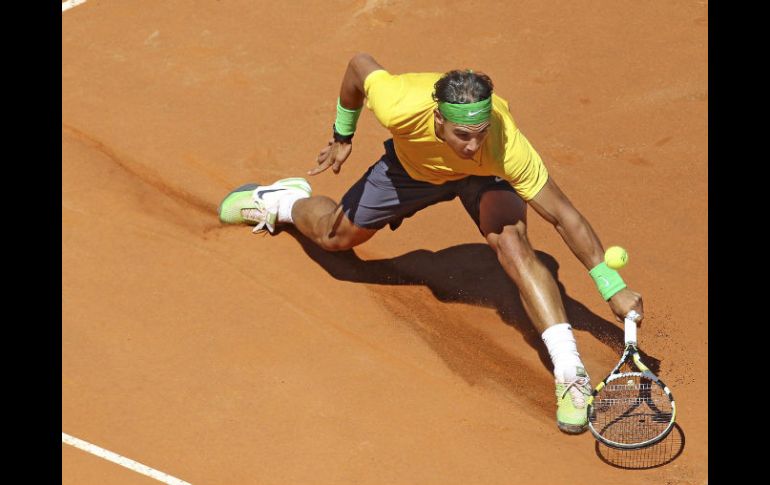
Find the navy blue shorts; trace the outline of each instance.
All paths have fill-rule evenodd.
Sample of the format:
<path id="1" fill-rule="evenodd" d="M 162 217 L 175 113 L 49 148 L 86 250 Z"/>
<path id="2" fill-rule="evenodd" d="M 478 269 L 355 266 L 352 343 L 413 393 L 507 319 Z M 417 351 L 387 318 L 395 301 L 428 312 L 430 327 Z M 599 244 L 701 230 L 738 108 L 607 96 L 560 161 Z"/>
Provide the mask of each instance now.
<path id="1" fill-rule="evenodd" d="M 379 229 L 389 224 L 392 231 L 398 228 L 406 217 L 410 217 L 423 208 L 444 201 L 449 201 L 459 196 L 465 209 L 479 227 L 479 205 L 482 194 L 488 190 L 497 190 L 510 191 L 525 205 L 523 201 L 507 181 L 500 180 L 493 176 L 471 176 L 439 185 L 416 180 L 410 177 L 396 156 L 392 139 L 385 141 L 385 153 L 344 195 L 341 202 L 345 215 L 357 226 L 370 229 Z"/>

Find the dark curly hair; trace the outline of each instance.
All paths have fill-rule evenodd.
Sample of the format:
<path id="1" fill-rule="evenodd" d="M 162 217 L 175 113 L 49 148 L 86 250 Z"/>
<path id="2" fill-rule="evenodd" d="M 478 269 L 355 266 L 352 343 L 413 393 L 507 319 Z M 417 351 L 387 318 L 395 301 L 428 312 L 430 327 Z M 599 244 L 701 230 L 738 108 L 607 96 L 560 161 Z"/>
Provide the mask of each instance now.
<path id="1" fill-rule="evenodd" d="M 435 102 L 447 102 L 455 104 L 465 104 L 472 103 L 483 100 L 491 96 L 494 87 L 491 79 L 485 74 L 468 69 L 464 70 L 453 70 L 446 73 L 434 84 L 434 92 L 432 96 Z"/>

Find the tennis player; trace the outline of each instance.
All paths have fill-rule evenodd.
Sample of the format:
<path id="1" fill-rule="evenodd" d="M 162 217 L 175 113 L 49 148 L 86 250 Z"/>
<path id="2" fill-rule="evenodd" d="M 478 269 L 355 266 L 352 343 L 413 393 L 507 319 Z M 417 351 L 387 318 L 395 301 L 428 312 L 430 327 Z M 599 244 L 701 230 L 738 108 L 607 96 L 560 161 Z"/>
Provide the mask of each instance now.
<path id="1" fill-rule="evenodd" d="M 593 391 L 554 277 L 536 256 L 527 236 L 527 205 L 551 224 L 589 273 L 620 323 L 631 309 L 643 316 L 642 296 L 628 288 L 618 272 L 605 265 L 603 245 L 585 217 L 574 207 L 547 169 L 540 156 L 515 124 L 506 100 L 493 93 L 493 81 L 484 73 L 457 69 L 444 73 L 390 73 L 369 54 L 359 53 L 350 60 L 341 85 L 331 138 L 317 157 L 317 164 L 307 174 L 314 177 L 330 168 L 336 175 L 351 153 L 352 141 L 364 103 L 392 136 L 384 142 L 384 153 L 343 196 L 340 203 L 324 195 L 314 195 L 305 177 L 286 178 L 269 185 L 245 184 L 226 195 L 218 210 L 223 223 L 254 225 L 254 231 L 275 232 L 288 223 L 328 252 L 346 250 L 364 243 L 386 225 L 395 231 L 404 219 L 431 205 L 458 197 L 512 281 L 517 285 L 524 308 L 540 334 L 552 360 L 555 383 L 557 426 L 566 433 L 581 433 L 587 429 L 586 399 Z"/>

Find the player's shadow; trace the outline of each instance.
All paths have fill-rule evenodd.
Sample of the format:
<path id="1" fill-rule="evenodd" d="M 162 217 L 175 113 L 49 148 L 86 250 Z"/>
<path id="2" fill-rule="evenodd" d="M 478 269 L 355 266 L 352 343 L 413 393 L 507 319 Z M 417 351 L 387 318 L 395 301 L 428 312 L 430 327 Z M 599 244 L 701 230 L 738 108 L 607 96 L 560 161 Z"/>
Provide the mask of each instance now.
<path id="1" fill-rule="evenodd" d="M 361 260 L 353 250 L 338 252 L 329 252 L 322 249 L 292 227 L 285 231 L 296 238 L 305 252 L 334 278 L 345 281 L 385 285 L 426 285 L 438 300 L 446 302 L 458 302 L 495 308 L 503 321 L 521 332 L 527 342 L 537 351 L 544 366 L 550 370 L 553 365 L 539 334 L 525 312 L 516 286 L 505 273 L 491 248 L 487 244 L 475 243 L 464 244 L 436 251 L 416 250 L 393 258 L 376 260 Z M 620 325 L 604 319 L 592 312 L 582 304 L 569 296 L 558 278 L 558 262 L 550 255 L 541 251 L 536 251 L 537 256 L 553 275 L 562 297 L 569 321 L 575 329 L 589 332 L 620 355 L 624 348 L 624 333 Z M 655 374 L 659 371 L 660 360 L 640 351 L 641 358 Z"/>

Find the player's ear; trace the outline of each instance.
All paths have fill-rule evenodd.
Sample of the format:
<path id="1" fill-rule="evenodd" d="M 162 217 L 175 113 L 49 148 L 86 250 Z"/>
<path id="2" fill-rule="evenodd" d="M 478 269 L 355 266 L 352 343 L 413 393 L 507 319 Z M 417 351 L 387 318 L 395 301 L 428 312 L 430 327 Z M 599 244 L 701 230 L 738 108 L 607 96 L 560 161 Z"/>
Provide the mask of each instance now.
<path id="1" fill-rule="evenodd" d="M 434 118 L 437 124 L 443 125 L 444 121 L 444 117 L 443 116 L 438 109 L 434 109 Z"/>

